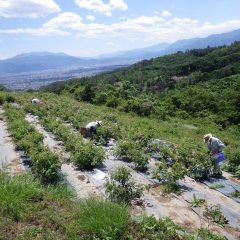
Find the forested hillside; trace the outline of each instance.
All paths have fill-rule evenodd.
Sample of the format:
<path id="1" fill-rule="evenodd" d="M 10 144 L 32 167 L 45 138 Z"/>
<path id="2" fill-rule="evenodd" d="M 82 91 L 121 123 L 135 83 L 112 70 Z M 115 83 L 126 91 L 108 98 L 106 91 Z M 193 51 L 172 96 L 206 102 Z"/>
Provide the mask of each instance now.
<path id="1" fill-rule="evenodd" d="M 208 118 L 224 127 L 234 124 L 238 124 L 240 118 L 239 114 L 240 102 L 240 75 L 240 42 L 236 42 L 228 47 L 211 48 L 190 50 L 184 53 L 182 52 L 153 59 L 143 61 L 126 68 L 107 73 L 100 74 L 93 77 L 89 77 L 67 81 L 50 85 L 45 90 L 57 93 L 62 93 L 69 94 L 78 100 L 81 100 L 96 104 L 104 105 L 127 112 L 134 112 L 139 115 L 144 116 L 154 115 L 156 117 L 163 119 L 170 117 L 174 117 L 187 118 L 191 117 Z"/>

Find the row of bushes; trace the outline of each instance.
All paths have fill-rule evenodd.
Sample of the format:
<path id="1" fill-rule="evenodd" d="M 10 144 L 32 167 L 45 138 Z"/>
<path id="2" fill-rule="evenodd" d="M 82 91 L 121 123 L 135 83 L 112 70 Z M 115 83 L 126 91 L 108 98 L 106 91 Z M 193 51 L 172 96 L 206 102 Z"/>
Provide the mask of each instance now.
<path id="1" fill-rule="evenodd" d="M 57 183 L 61 179 L 60 171 L 60 165 L 59 160 L 57 155 L 53 153 L 47 148 L 43 144 L 43 136 L 36 131 L 34 127 L 29 125 L 29 124 L 25 119 L 25 113 L 22 109 L 18 109 L 15 107 L 7 104 L 4 106 L 6 119 L 11 133 L 15 143 L 18 150 L 22 150 L 26 152 L 26 154 L 30 157 L 31 161 L 31 169 L 34 175 L 40 179 L 42 183 L 47 184 L 52 183 L 50 184 Z"/>
<path id="2" fill-rule="evenodd" d="M 153 139 L 163 135 L 163 138 L 168 139 L 174 137 L 174 142 L 178 143 L 179 147 L 170 149 L 161 147 L 161 153 L 165 158 L 170 157 L 181 163 L 188 169 L 188 173 L 193 177 L 199 178 L 207 176 L 211 167 L 211 163 L 207 154 L 207 150 L 201 140 L 199 143 L 199 132 L 201 135 L 207 131 L 205 126 L 201 126 L 198 122 L 199 130 L 184 131 L 180 129 L 183 123 L 177 124 L 173 121 L 168 123 L 164 122 L 157 125 L 157 121 L 153 119 L 141 119 L 130 115 L 122 114 L 116 111 L 110 114 L 107 113 L 105 108 L 97 107 L 89 104 L 79 103 L 66 96 L 57 96 L 53 94 L 42 94 L 38 96 L 43 99 L 44 104 L 38 107 L 32 106 L 28 100 L 32 96 L 23 94 L 22 96 L 17 96 L 17 98 L 26 109 L 47 120 L 42 124 L 46 126 L 49 124 L 56 124 L 61 125 L 59 128 L 51 126 L 51 130 L 59 137 L 62 133 L 53 131 L 64 129 L 63 133 L 70 137 L 60 139 L 70 148 L 69 151 L 74 151 L 74 147 L 78 141 L 66 126 L 59 124 L 63 121 L 71 122 L 73 127 L 77 129 L 88 121 L 94 119 L 100 119 L 104 121 L 103 126 L 97 130 L 98 132 L 93 141 L 104 144 L 112 137 L 118 140 L 118 144 L 116 156 L 135 163 L 137 170 L 144 170 L 151 155 L 159 150 L 157 146 L 149 146 L 149 142 Z M 237 174 L 239 165 L 237 160 L 239 155 L 234 149 L 235 140 L 233 134 L 227 131 L 224 141 L 228 140 L 229 142 L 226 152 L 229 160 L 228 170 L 233 171 Z M 184 138 L 185 132 L 190 135 Z M 58 117 L 62 121 L 57 121 L 55 117 Z M 214 126 L 216 131 L 220 131 Z M 150 149 L 155 147 L 157 149 Z"/>
<path id="3" fill-rule="evenodd" d="M 56 119 L 56 115 L 52 112 L 53 110 L 48 111 L 44 106 L 36 106 L 26 103 L 25 102 L 24 108 L 26 111 L 36 115 L 39 117 L 40 121 L 46 129 L 51 131 L 55 135 L 63 142 L 63 145 L 67 151 L 71 153 L 71 159 L 75 164 L 78 168 L 85 169 L 92 169 L 97 166 L 101 165 L 105 158 L 105 153 L 102 148 L 97 146 L 91 141 L 88 143 L 84 143 L 82 137 L 79 132 L 75 132 L 69 127 L 64 124 L 62 118 Z M 108 138 L 111 136 L 106 130 L 102 135 Z"/>

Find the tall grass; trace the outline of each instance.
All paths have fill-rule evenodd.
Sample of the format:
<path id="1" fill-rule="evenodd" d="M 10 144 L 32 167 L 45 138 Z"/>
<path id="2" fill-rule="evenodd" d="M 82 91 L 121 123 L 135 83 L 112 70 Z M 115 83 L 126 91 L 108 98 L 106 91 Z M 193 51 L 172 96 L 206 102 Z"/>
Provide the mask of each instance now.
<path id="1" fill-rule="evenodd" d="M 12 177 L 0 172 L 0 183 L 1 187 L 0 196 L 0 239 L 90 239 L 124 239 L 125 234 L 128 230 L 129 214 L 128 208 L 124 205 L 120 205 L 95 199 L 91 199 L 84 201 L 74 201 L 71 194 L 64 185 L 43 185 L 33 177 L 32 173 Z"/>
<path id="2" fill-rule="evenodd" d="M 1 187 L 0 196 L 0 212 L 3 216 L 12 218 L 13 220 L 18 221 L 22 219 L 26 216 L 27 209 L 30 209 L 34 203 L 42 201 L 48 199 L 67 199 L 71 196 L 69 192 L 63 186 L 49 187 L 44 188 L 31 174 L 26 174 L 13 177 L 9 176 L 4 173 L 0 173 L 0 183 Z"/>
<path id="3" fill-rule="evenodd" d="M 29 175 L 19 176 L 14 178 L 10 177 L 3 173 L 0 176 L 0 183 L 1 187 L 0 196 L 0 211 L 3 216 L 7 216 L 12 218 L 17 221 L 23 218 L 24 215 L 31 202 L 38 199 L 41 199 L 43 193 L 37 182 L 32 179 Z"/>
<path id="4" fill-rule="evenodd" d="M 83 239 L 115 239 L 117 240 L 122 239 L 126 239 L 125 234 L 128 230 L 129 214 L 128 209 L 125 205 L 121 205 L 105 201 L 101 201 L 94 199 L 90 199 L 79 203 L 78 208 L 76 213 L 77 223 L 76 227 L 80 228 L 84 232 Z"/>

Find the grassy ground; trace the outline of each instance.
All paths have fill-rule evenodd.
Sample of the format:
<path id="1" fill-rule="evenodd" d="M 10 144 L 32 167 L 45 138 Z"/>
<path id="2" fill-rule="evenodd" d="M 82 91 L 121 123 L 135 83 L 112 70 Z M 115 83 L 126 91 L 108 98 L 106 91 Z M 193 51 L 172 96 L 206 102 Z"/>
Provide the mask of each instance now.
<path id="1" fill-rule="evenodd" d="M 129 210 L 125 205 L 117 204 L 105 201 L 101 201 L 96 199 L 90 199 L 86 201 L 79 201 L 73 198 L 72 194 L 64 185 L 44 186 L 30 174 L 25 174 L 20 176 L 10 177 L 3 173 L 0 173 L 0 182 L 1 186 L 0 197 L 0 239 L 5 240 L 16 239 L 20 240 L 45 239 L 103 239 L 129 240 L 138 239 L 150 239 L 154 240 L 163 239 L 169 240 L 176 239 L 199 239 L 195 237 L 206 236 L 200 239 L 210 239 L 221 240 L 226 238 L 214 235 L 207 230 L 201 230 L 194 235 L 186 234 L 183 229 L 176 225 L 169 219 L 157 220 L 153 217 L 140 216 L 134 219 L 130 217 Z"/>
<path id="2" fill-rule="evenodd" d="M 15 177 L 10 177 L 4 174 L 0 174 L 1 189 L 0 196 L 0 211 L 1 227 L 0 239 L 89 239 L 95 235 L 105 239 L 105 236 L 112 236 L 112 239 L 120 239 L 128 229 L 129 214 L 127 206 L 119 205 L 109 202 L 105 202 L 92 199 L 85 202 L 74 201 L 72 193 L 68 191 L 64 185 L 43 186 L 29 174 Z"/>

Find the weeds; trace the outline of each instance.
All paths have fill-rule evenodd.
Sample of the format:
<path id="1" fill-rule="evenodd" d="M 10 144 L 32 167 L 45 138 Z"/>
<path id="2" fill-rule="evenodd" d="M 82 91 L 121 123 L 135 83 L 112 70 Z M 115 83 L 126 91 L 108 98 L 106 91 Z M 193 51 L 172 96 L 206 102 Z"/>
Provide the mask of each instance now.
<path id="1" fill-rule="evenodd" d="M 136 239 L 143 239 L 160 240 L 158 239 L 165 240 L 177 240 L 182 238 L 179 235 L 179 231 L 183 230 L 178 225 L 174 224 L 172 220 L 168 218 L 157 220 L 155 217 L 151 216 L 149 217 L 145 216 L 141 216 L 141 218 L 134 225 L 134 231 L 133 235 L 136 236 Z"/>
<path id="2" fill-rule="evenodd" d="M 236 198 L 240 198 L 240 191 L 236 190 L 231 194 L 231 196 Z"/>
<path id="3" fill-rule="evenodd" d="M 190 201 L 191 207 L 200 207 L 205 203 L 205 199 L 197 198 L 195 194 L 193 194 L 193 199 Z"/>
<path id="4" fill-rule="evenodd" d="M 215 189 L 224 188 L 225 186 L 221 184 L 217 184 L 213 185 L 209 185 L 208 187 L 211 189 Z"/>
<path id="5" fill-rule="evenodd" d="M 221 236 L 213 233 L 207 229 L 202 228 L 198 230 L 196 234 L 187 236 L 184 238 L 187 240 L 226 240 L 228 239 L 224 236 Z"/>
<path id="6" fill-rule="evenodd" d="M 223 226 L 228 223 L 228 221 L 223 214 L 222 214 L 220 205 L 213 205 L 209 207 L 207 205 L 204 212 L 204 216 L 206 216 L 206 217 L 211 219 L 214 222 L 222 226 Z"/>
<path id="7" fill-rule="evenodd" d="M 121 205 L 109 202 L 100 201 L 95 199 L 89 199 L 89 200 L 81 202 L 79 204 L 76 211 L 75 216 L 77 220 L 76 228 L 84 233 L 82 239 L 110 239 L 114 240 L 125 239 L 126 233 L 128 232 L 129 224 L 128 226 L 129 216 L 128 209 L 125 205 Z"/>

